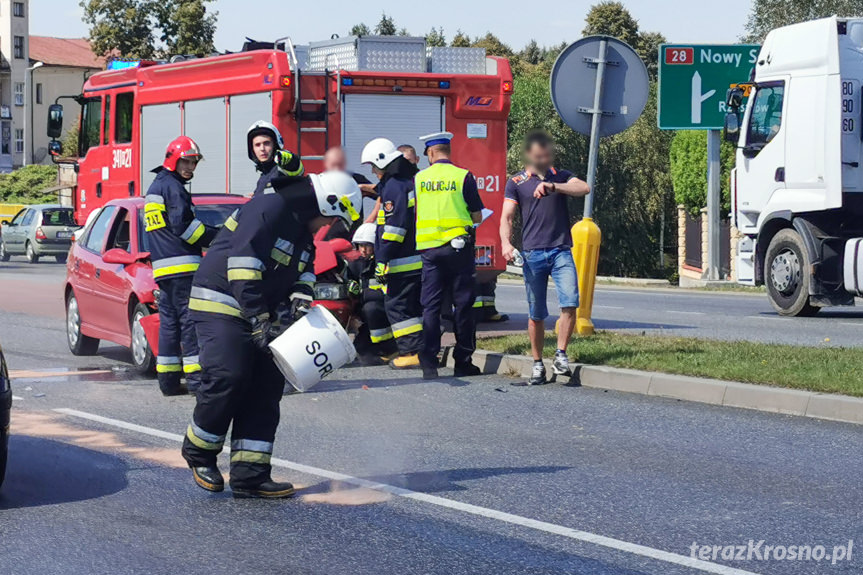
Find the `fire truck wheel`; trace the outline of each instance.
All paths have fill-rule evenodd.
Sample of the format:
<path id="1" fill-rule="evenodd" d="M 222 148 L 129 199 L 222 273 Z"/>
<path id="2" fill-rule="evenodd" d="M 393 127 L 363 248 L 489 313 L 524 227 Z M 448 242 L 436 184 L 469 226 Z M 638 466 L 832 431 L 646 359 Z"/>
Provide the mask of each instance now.
<path id="1" fill-rule="evenodd" d="M 156 365 L 156 360 L 149 345 L 144 329 L 140 323 L 141 319 L 151 314 L 146 305 L 139 303 L 135 306 L 130 320 L 131 342 L 131 349 L 134 365 L 136 370 L 143 375 L 155 375 Z"/>
<path id="2" fill-rule="evenodd" d="M 765 273 L 765 281 L 770 301 L 778 313 L 783 316 L 813 316 L 821 309 L 810 304 L 809 277 L 805 270 L 810 269 L 809 255 L 799 234 L 794 229 L 783 229 L 776 234 L 771 241 L 767 250 L 764 267 Z"/>

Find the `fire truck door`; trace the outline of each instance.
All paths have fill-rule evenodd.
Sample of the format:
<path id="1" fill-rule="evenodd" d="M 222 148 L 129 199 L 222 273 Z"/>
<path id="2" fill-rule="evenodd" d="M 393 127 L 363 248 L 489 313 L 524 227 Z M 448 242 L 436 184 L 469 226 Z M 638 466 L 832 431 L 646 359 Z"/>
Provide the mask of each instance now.
<path id="1" fill-rule="evenodd" d="M 369 168 L 360 164 L 361 151 L 367 142 L 378 137 L 388 138 L 396 145 L 409 144 L 417 148 L 420 143 L 418 139 L 422 135 L 445 130 L 445 99 L 438 96 L 405 95 L 395 94 L 344 94 L 342 109 L 342 140 L 347 157 L 349 170 L 365 174 L 372 182 L 376 181 Z M 427 161 L 420 151 L 420 170 L 428 166 Z M 365 201 L 363 213 L 367 214 L 372 208 L 373 202 Z"/>

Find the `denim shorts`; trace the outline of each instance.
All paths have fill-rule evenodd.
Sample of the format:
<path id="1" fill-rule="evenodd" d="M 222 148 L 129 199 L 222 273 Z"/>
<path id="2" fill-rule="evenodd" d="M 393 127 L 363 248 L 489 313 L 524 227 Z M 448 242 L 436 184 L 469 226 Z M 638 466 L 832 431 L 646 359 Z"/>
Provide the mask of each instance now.
<path id="1" fill-rule="evenodd" d="M 566 247 L 539 249 L 524 252 L 523 274 L 526 288 L 530 319 L 537 321 L 545 320 L 549 315 L 547 305 L 547 290 L 549 276 L 553 279 L 557 292 L 560 308 L 577 308 L 579 304 L 578 284 L 576 269 L 570 249 Z"/>

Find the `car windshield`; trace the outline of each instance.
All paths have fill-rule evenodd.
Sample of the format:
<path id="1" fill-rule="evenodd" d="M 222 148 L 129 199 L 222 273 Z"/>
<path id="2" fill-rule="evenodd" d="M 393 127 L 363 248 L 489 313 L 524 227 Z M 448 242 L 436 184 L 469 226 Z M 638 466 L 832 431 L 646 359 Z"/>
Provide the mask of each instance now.
<path id="1" fill-rule="evenodd" d="M 240 207 L 238 204 L 208 204 L 206 205 L 196 205 L 193 207 L 195 216 L 205 224 L 212 227 L 221 228 L 226 220 L 236 209 Z M 142 247 L 142 251 L 150 251 L 147 234 L 141 232 L 140 244 Z M 143 210 L 138 210 L 139 230 L 144 230 L 143 215 Z"/>
<path id="2" fill-rule="evenodd" d="M 76 226 L 73 216 L 73 210 L 66 208 L 61 209 L 46 209 L 42 211 L 42 221 L 41 225 L 46 226 Z"/>

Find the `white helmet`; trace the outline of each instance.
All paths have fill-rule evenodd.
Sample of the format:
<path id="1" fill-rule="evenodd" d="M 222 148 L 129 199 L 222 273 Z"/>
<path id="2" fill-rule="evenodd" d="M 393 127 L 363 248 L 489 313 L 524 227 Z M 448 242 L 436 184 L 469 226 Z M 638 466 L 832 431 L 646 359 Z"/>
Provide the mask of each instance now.
<path id="1" fill-rule="evenodd" d="M 252 145 L 253 138 L 260 135 L 266 135 L 273 138 L 275 151 L 284 149 L 284 141 L 279 131 L 272 123 L 264 121 L 257 121 L 251 125 L 247 131 L 247 141 L 248 155 L 251 160 L 257 162 Z"/>
<path id="2" fill-rule="evenodd" d="M 362 208 L 362 195 L 359 187 L 352 177 L 345 173 L 332 171 L 320 174 L 312 174 L 308 176 L 311 180 L 321 215 L 329 217 L 339 217 L 345 220 L 349 226 L 359 219 Z"/>
<path id="3" fill-rule="evenodd" d="M 376 225 L 373 223 L 364 223 L 358 227 L 354 235 L 352 240 L 354 244 L 374 244 L 376 236 Z"/>
<path id="4" fill-rule="evenodd" d="M 376 138 L 367 143 L 364 148 L 361 155 L 361 163 L 366 164 L 372 164 L 378 168 L 383 169 L 398 157 L 403 156 L 402 152 L 399 151 L 391 140 L 384 138 Z"/>

